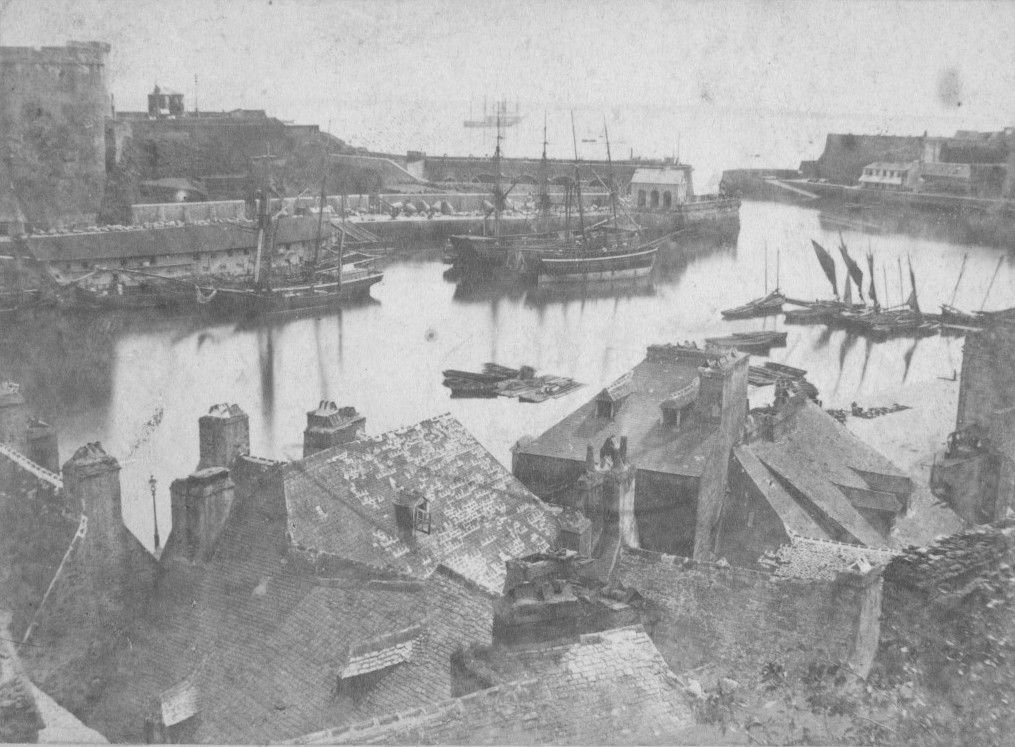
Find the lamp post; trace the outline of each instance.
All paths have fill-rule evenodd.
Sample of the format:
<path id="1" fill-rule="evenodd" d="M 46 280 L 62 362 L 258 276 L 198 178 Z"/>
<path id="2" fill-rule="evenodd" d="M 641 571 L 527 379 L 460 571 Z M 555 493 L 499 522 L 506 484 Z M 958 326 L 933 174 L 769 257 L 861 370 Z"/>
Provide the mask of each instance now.
<path id="1" fill-rule="evenodd" d="M 156 496 L 157 481 L 153 474 L 151 475 L 149 481 L 152 498 L 154 526 L 154 546 L 157 551 L 160 547 L 160 540 L 157 519 Z"/>

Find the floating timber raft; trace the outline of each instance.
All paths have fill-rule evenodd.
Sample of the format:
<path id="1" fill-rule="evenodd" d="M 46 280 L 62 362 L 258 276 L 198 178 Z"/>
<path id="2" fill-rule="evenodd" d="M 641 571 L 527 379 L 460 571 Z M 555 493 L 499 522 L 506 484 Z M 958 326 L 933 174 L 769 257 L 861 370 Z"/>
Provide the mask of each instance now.
<path id="1" fill-rule="evenodd" d="M 566 395 L 585 385 L 569 378 L 551 375 L 536 376 L 533 368 L 525 365 L 516 370 L 493 363 L 486 363 L 481 373 L 450 369 L 443 372 L 444 378 L 443 384 L 451 390 L 451 396 L 457 398 L 507 397 L 518 398 L 520 402 L 536 403 Z"/>

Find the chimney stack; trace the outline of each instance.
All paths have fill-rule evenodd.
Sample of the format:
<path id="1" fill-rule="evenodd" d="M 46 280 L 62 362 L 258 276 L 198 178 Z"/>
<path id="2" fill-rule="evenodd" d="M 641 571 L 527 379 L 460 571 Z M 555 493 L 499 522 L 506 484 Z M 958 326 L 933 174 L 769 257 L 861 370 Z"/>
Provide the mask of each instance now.
<path id="1" fill-rule="evenodd" d="M 304 445 L 303 456 L 306 457 L 323 450 L 354 440 L 360 436 L 365 428 L 365 416 L 360 415 L 354 407 L 338 407 L 335 402 L 321 400 L 317 409 L 307 412 L 307 426 L 304 432 Z"/>
<path id="2" fill-rule="evenodd" d="M 27 433 L 28 443 L 28 457 L 38 465 L 51 472 L 56 473 L 60 472 L 58 443 L 56 430 L 51 426 L 37 419 L 33 418 L 30 423 Z"/>
<path id="3" fill-rule="evenodd" d="M 23 455 L 28 456 L 28 429 L 30 421 L 30 416 L 24 396 L 20 392 L 19 384 L 7 381 L 0 381 L 0 442 L 14 449 Z"/>
<path id="4" fill-rule="evenodd" d="M 83 547 L 86 567 L 97 571 L 101 582 L 118 583 L 117 573 L 126 572 L 127 530 L 123 523 L 119 474 L 120 466 L 115 458 L 104 451 L 100 443 L 94 442 L 79 448 L 63 466 L 63 478 L 66 501 L 71 508 L 78 507 L 87 518 L 87 530 Z"/>
<path id="5" fill-rule="evenodd" d="M 208 413 L 199 419 L 200 460 L 198 466 L 198 471 L 213 467 L 223 467 L 230 470 L 238 456 L 249 454 L 249 418 L 239 406 L 234 404 L 219 404 L 211 407 Z"/>
<path id="6" fill-rule="evenodd" d="M 235 487 L 225 467 L 210 467 L 198 471 L 183 479 L 176 480 L 171 484 L 172 532 L 166 547 L 168 557 L 196 562 L 207 561 L 212 557 L 218 539 L 228 517 L 235 493 Z"/>

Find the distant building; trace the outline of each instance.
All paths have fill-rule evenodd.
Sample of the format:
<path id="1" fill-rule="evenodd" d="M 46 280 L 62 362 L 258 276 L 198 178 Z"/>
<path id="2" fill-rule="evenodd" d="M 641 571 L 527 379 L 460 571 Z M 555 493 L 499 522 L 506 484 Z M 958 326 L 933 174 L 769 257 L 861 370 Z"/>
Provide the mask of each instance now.
<path id="1" fill-rule="evenodd" d="M 631 178 L 628 190 L 637 208 L 659 208 L 668 209 L 678 204 L 685 202 L 694 195 L 691 166 L 684 164 L 669 164 L 664 166 L 638 167 Z"/>
<path id="2" fill-rule="evenodd" d="M 645 360 L 536 439 L 519 441 L 513 452 L 513 473 L 544 500 L 579 508 L 600 505 L 605 521 L 618 529 L 629 545 L 708 560 L 713 554 L 732 444 L 741 436 L 747 412 L 748 356 L 722 349 L 682 345 L 650 345 Z"/>
<path id="3" fill-rule="evenodd" d="M 148 94 L 148 115 L 154 118 L 165 117 L 176 117 L 185 115 L 184 102 L 184 95 L 168 88 L 163 89 L 156 85 L 152 93 Z"/>
<path id="4" fill-rule="evenodd" d="M 910 162 L 874 162 L 864 167 L 858 182 L 861 187 L 868 189 L 901 191 L 913 189 L 919 182 L 920 170 L 920 161 Z"/>

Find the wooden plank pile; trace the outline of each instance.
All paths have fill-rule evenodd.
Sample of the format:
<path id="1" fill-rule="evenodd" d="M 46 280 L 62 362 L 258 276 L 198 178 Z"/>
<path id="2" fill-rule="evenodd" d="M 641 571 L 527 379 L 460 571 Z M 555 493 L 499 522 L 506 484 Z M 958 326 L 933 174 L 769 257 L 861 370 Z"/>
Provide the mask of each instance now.
<path id="1" fill-rule="evenodd" d="M 499 396 L 515 398 L 522 402 L 536 403 L 566 395 L 584 385 L 570 378 L 552 375 L 536 376 L 533 368 L 526 366 L 514 369 L 492 363 L 485 363 L 481 373 L 450 369 L 443 372 L 444 378 L 443 384 L 451 390 L 451 396 L 457 398 L 495 397 Z"/>

